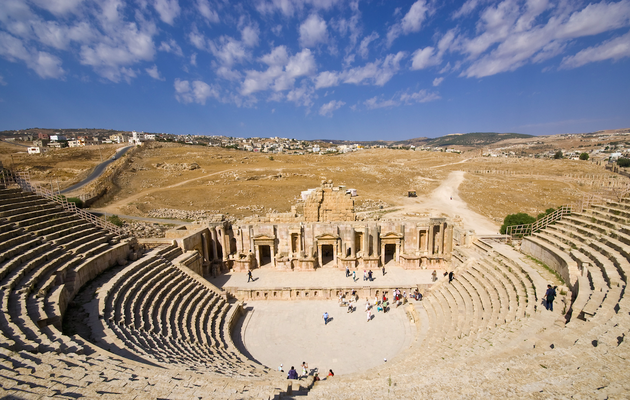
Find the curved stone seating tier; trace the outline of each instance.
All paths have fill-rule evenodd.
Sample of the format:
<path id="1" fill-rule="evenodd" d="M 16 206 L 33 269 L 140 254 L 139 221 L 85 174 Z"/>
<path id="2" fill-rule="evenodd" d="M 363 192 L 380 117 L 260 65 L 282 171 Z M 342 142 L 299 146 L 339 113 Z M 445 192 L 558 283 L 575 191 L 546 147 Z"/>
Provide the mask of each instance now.
<path id="1" fill-rule="evenodd" d="M 170 263 L 169 258 L 182 253 L 169 246 L 155 249 L 140 259 L 123 268 L 98 291 L 99 312 L 103 317 L 102 329 L 106 336 L 112 336 L 105 342 L 118 344 L 109 349 L 127 349 L 143 359 L 165 365 L 176 364 L 183 368 L 230 375 L 248 376 L 261 373 L 265 369 L 251 363 L 237 351 L 231 340 L 229 329 L 235 308 L 218 295 L 218 290 L 212 290 L 194 279 L 187 273 Z"/>

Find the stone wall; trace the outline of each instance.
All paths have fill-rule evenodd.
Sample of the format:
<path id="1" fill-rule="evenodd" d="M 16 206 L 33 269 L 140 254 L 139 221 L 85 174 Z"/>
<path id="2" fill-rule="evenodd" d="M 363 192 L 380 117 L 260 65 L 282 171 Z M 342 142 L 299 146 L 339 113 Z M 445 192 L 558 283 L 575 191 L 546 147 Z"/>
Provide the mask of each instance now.
<path id="1" fill-rule="evenodd" d="M 304 203 L 304 220 L 307 222 L 347 221 L 355 221 L 354 201 L 350 194 L 346 194 L 345 187 L 333 187 L 332 181 L 323 181 L 321 187 L 314 190 Z"/>

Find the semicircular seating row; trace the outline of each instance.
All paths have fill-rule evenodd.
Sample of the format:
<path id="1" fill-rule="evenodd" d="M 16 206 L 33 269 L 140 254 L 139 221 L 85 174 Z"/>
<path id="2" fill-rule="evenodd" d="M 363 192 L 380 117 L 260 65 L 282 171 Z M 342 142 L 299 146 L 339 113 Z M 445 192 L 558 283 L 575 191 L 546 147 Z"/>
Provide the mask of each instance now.
<path id="1" fill-rule="evenodd" d="M 554 312 L 546 310 L 542 302 L 550 273 L 524 254 L 505 244 L 481 240 L 475 243 L 474 249 L 456 248 L 454 253 L 462 262 L 455 272 L 455 280 L 451 283 L 444 277 L 433 286 L 422 302 L 413 303 L 419 335 L 416 343 L 396 358 L 364 374 L 334 378 L 312 388 L 308 397 L 345 399 L 369 396 L 375 398 L 391 396 L 442 398 L 513 397 L 524 398 L 536 393 L 541 397 L 620 398 L 630 393 L 630 346 L 627 339 L 630 333 L 630 297 L 625 294 L 630 265 L 630 198 L 593 206 L 583 213 L 576 213 L 523 240 L 522 250 L 533 253 L 532 246 L 558 261 L 556 268 L 568 278 L 570 291 L 556 299 Z"/>
<path id="2" fill-rule="evenodd" d="M 31 193 L 0 186 L 0 387 L 5 394 L 20 398 L 66 396 L 92 398 L 108 394 L 121 398 L 152 397 L 187 398 L 206 396 L 217 398 L 271 398 L 287 391 L 286 381 L 276 373 L 249 361 L 231 344 L 228 322 L 235 310 L 215 287 L 173 265 L 171 260 L 182 252 L 173 246 L 160 248 L 121 268 L 99 291 L 104 319 L 98 319 L 98 309 L 90 319 L 93 336 L 100 324 L 107 350 L 77 335 L 67 336 L 60 331 L 69 294 L 76 294 L 81 287 L 106 269 L 123 263 L 136 239 L 114 235 L 66 211 L 55 203 Z"/>

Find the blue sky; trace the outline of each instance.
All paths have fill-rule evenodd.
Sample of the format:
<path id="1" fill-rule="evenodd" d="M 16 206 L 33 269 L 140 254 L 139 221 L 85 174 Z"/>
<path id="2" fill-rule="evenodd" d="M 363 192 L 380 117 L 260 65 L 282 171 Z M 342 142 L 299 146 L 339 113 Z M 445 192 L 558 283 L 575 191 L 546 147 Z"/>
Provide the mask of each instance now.
<path id="1" fill-rule="evenodd" d="M 630 0 L 599 2 L 531 0 L 403 1 L 279 0 L 226 1 L 197 0 L 1 0 L 0 5 L 0 129 L 21 129 L 30 127 L 73 128 L 105 128 L 181 134 L 346 139 L 350 140 L 399 139 L 479 131 L 517 132 L 537 135 L 630 127 Z"/>

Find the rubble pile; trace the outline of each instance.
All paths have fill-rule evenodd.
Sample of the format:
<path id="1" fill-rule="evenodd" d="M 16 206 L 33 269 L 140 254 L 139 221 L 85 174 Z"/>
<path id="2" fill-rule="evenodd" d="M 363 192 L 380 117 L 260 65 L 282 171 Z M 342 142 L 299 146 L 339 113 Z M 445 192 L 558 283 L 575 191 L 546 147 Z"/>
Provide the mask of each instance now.
<path id="1" fill-rule="evenodd" d="M 165 231 L 171 228 L 171 227 L 163 225 L 157 223 L 143 222 L 129 222 L 125 221 L 122 228 L 125 233 L 132 235 L 138 238 L 161 238 L 165 237 Z"/>

